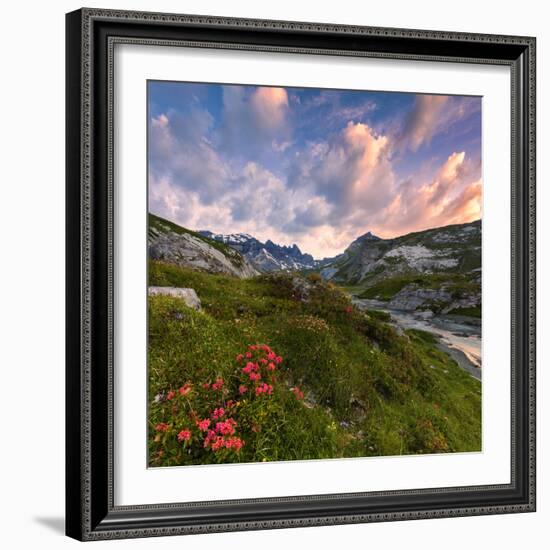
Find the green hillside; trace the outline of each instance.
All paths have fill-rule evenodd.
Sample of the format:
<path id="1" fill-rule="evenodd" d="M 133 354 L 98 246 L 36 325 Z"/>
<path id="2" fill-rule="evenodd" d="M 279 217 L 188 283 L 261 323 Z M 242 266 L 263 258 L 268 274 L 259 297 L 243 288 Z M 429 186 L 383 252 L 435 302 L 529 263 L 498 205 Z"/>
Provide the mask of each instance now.
<path id="1" fill-rule="evenodd" d="M 352 307 L 348 296 L 339 287 L 313 274 L 307 279 L 287 274 L 262 275 L 248 279 L 215 275 L 154 261 L 149 268 L 149 285 L 194 288 L 202 303 L 202 311 L 190 310 L 181 299 L 164 296 L 149 296 L 149 461 L 151 466 L 224 462 L 237 462 L 472 451 L 481 450 L 481 385 L 438 348 L 431 335 L 413 330 L 400 336 L 381 314 L 359 312 Z M 208 414 L 222 409 L 235 425 L 225 425 L 235 446 L 217 451 L 197 426 Z M 259 365 L 265 349 L 282 359 L 270 373 L 262 366 L 262 382 L 248 383 L 248 374 L 242 373 L 247 360 L 236 357 L 248 352 Z"/>

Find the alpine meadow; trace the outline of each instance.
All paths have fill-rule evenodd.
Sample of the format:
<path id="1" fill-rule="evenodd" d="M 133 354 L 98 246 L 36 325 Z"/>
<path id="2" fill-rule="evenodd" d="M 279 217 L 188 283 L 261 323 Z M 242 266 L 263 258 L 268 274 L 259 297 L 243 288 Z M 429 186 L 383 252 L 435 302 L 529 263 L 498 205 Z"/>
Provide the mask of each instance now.
<path id="1" fill-rule="evenodd" d="M 150 467 L 369 457 L 482 451 L 482 353 L 481 98 L 390 92 L 148 81 L 148 462 Z"/>

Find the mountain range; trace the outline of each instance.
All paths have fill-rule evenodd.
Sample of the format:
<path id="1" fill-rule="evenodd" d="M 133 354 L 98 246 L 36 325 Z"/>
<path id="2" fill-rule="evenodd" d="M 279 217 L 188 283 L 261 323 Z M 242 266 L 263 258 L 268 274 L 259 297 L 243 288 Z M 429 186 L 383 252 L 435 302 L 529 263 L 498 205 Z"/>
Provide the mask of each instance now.
<path id="1" fill-rule="evenodd" d="M 309 254 L 303 253 L 297 245 L 283 246 L 268 240 L 264 242 L 246 233 L 218 234 L 205 230 L 194 232 L 150 213 L 148 241 L 150 258 L 197 270 L 246 278 L 253 277 L 261 273 L 281 271 L 319 274 L 322 278 L 344 286 L 362 289 L 362 298 L 386 300 L 395 309 L 428 309 L 432 311 L 475 310 L 474 315 L 478 315 L 481 302 L 481 221 L 430 229 L 390 239 L 383 239 L 369 232 L 358 237 L 338 256 L 317 261 Z"/>
<path id="2" fill-rule="evenodd" d="M 203 236 L 225 244 L 239 252 L 260 270 L 265 272 L 276 271 L 299 271 L 316 267 L 317 263 L 310 254 L 304 254 L 296 244 L 289 246 L 279 245 L 269 240 L 262 242 L 256 238 L 246 233 L 224 234 L 216 234 L 206 230 L 198 231 L 198 233 Z"/>
<path id="3" fill-rule="evenodd" d="M 390 239 L 382 239 L 369 232 L 359 237 L 349 245 L 342 255 L 326 261 L 320 271 L 323 278 L 346 284 L 361 285 L 370 285 L 382 279 L 399 274 L 462 273 L 481 271 L 481 220 L 473 222 L 430 229 Z"/>

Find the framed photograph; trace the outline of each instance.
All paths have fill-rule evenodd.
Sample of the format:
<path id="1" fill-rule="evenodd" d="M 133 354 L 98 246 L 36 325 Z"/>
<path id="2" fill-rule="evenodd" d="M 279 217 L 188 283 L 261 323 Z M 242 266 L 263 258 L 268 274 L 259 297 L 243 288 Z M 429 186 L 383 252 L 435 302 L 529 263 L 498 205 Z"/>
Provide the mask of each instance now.
<path id="1" fill-rule="evenodd" d="M 535 38 L 87 9 L 67 14 L 67 410 L 66 532 L 72 538 L 92 540 L 535 511 Z"/>

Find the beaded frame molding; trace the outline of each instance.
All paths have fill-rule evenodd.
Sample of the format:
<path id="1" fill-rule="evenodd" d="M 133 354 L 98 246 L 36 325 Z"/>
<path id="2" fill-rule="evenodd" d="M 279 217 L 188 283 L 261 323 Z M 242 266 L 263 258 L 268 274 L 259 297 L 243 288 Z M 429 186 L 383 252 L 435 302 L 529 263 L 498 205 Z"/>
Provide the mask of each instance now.
<path id="1" fill-rule="evenodd" d="M 66 534 L 80 540 L 93 540 L 388 521 L 535 511 L 535 60 L 535 38 L 402 29 L 92 9 L 82 9 L 66 15 L 66 101 L 67 123 L 66 144 L 67 302 L 66 322 Z M 255 51 L 507 65 L 511 74 L 511 266 L 512 270 L 511 391 L 511 483 L 496 485 L 203 502 L 115 506 L 113 494 L 113 232 L 113 52 L 116 44 L 242 49 Z"/>

